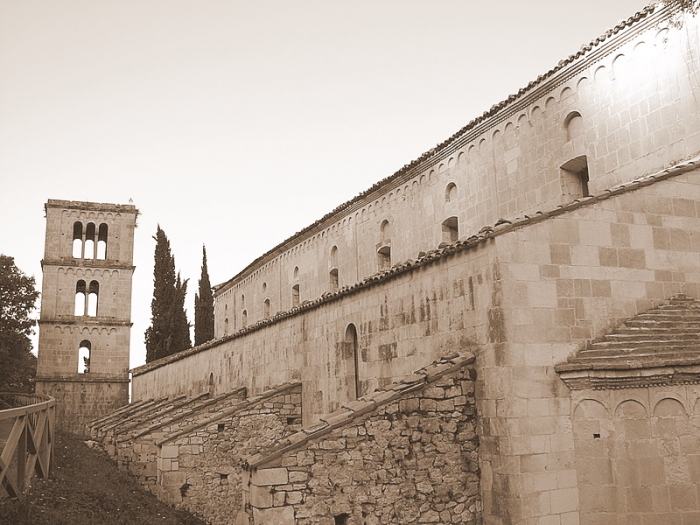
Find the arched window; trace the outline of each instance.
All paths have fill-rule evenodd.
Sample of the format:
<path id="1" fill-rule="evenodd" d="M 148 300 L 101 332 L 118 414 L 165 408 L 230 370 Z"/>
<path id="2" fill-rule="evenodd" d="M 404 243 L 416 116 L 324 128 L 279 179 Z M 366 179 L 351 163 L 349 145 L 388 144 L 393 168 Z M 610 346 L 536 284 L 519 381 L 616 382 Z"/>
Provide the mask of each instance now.
<path id="1" fill-rule="evenodd" d="M 564 127 L 566 131 L 567 137 L 567 141 L 570 141 L 582 135 L 584 131 L 583 126 L 583 120 L 581 115 L 578 111 L 573 111 L 567 115 L 564 121 Z"/>
<path id="2" fill-rule="evenodd" d="M 84 252 L 83 257 L 86 259 L 95 259 L 95 224 L 91 222 L 87 224 L 85 236 Z"/>
<path id="3" fill-rule="evenodd" d="M 445 192 L 445 202 L 450 202 L 455 200 L 457 196 L 457 187 L 455 183 L 451 182 L 447 185 Z"/>
<path id="4" fill-rule="evenodd" d="M 442 243 L 452 243 L 457 241 L 459 237 L 458 221 L 457 217 L 453 216 L 443 221 L 441 228 L 442 228 Z"/>
<path id="5" fill-rule="evenodd" d="M 299 306 L 300 298 L 300 288 L 298 284 L 297 284 L 292 287 L 292 307 L 296 307 Z"/>
<path id="6" fill-rule="evenodd" d="M 107 250 L 108 226 L 105 222 L 99 225 L 97 248 L 97 254 L 96 258 L 102 260 L 106 260 Z"/>
<path id="7" fill-rule="evenodd" d="M 269 299 L 265 299 L 264 304 L 264 318 L 269 318 L 270 316 L 270 301 Z"/>
<path id="8" fill-rule="evenodd" d="M 229 322 L 228 318 L 225 318 L 224 323 L 224 335 L 227 335 L 228 333 L 228 328 Z"/>
<path id="9" fill-rule="evenodd" d="M 246 328 L 247 326 L 247 310 L 243 310 L 242 315 L 242 328 Z"/>
<path id="10" fill-rule="evenodd" d="M 97 316 L 98 308 L 99 282 L 95 281 L 91 281 L 88 294 L 87 301 L 87 315 L 91 317 Z"/>
<path id="11" fill-rule="evenodd" d="M 350 360 L 350 368 L 347 379 L 349 390 L 349 399 L 357 399 L 361 394 L 361 389 L 359 379 L 358 364 L 359 366 L 358 358 L 357 331 L 355 325 L 351 323 L 347 327 L 346 329 L 344 342 L 346 346 L 348 356 Z"/>
<path id="12" fill-rule="evenodd" d="M 85 316 L 86 298 L 87 287 L 85 280 L 79 280 L 76 285 L 75 301 L 74 308 L 74 316 Z"/>
<path id="13" fill-rule="evenodd" d="M 82 340 L 79 347 L 77 372 L 80 374 L 84 373 L 88 373 L 90 371 L 91 343 L 87 340 Z"/>
<path id="14" fill-rule="evenodd" d="M 390 224 L 388 220 L 385 220 L 381 223 L 380 228 L 380 238 L 382 242 L 385 242 L 390 240 L 391 234 L 391 229 Z"/>
<path id="15" fill-rule="evenodd" d="M 299 270 L 298 266 L 296 266 L 293 271 L 293 278 L 296 279 L 298 278 L 299 274 Z"/>
<path id="16" fill-rule="evenodd" d="M 73 233 L 72 256 L 74 258 L 82 258 L 83 240 L 82 242 L 83 232 L 83 226 L 81 222 L 74 222 Z"/>

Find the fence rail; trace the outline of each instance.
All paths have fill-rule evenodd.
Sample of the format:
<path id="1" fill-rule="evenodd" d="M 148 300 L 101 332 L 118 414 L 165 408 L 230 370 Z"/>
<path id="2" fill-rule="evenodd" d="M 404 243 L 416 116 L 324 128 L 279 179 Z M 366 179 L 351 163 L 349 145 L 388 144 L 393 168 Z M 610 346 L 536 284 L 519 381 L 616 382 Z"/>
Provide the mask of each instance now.
<path id="1" fill-rule="evenodd" d="M 39 477 L 48 477 L 53 453 L 54 438 L 55 398 L 36 394 L 0 393 L 0 483 L 9 497 L 24 501 L 33 471 Z"/>

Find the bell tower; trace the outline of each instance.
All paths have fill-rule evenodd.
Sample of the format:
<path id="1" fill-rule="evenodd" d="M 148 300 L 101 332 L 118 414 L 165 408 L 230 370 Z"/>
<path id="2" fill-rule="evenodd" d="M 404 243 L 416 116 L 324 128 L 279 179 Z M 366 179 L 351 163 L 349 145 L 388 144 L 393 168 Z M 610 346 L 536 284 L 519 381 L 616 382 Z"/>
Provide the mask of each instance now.
<path id="1" fill-rule="evenodd" d="M 39 332 L 36 392 L 57 398 L 56 426 L 64 430 L 83 434 L 84 423 L 103 416 L 128 402 L 131 307 L 134 232 L 138 210 L 132 205 L 103 204 L 49 199 L 45 206 L 46 220 L 45 254 L 42 263 L 43 276 Z"/>

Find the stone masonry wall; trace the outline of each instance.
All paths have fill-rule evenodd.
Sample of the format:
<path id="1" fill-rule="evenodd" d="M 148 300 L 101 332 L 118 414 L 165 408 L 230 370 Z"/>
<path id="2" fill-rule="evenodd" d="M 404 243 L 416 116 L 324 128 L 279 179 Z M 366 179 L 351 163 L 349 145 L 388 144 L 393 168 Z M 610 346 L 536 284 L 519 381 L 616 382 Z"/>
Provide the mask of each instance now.
<path id="1" fill-rule="evenodd" d="M 160 499 L 180 506 L 203 518 L 212 525 L 226 525 L 237 522 L 237 515 L 243 511 L 241 477 L 242 463 L 258 452 L 270 447 L 281 439 L 301 429 L 301 385 L 283 385 L 263 395 L 248 399 L 226 413 L 209 417 L 195 425 L 173 425 L 172 431 L 157 443 L 158 447 L 157 471 L 158 483 L 149 487 Z"/>
<path id="2" fill-rule="evenodd" d="M 607 35 L 588 48 L 587 53 L 547 78 L 538 78 L 533 87 L 515 96 L 503 107 L 454 140 L 450 140 L 424 155 L 424 160 L 397 179 L 381 183 L 345 209 L 321 220 L 306 232 L 277 247 L 216 292 L 216 334 L 218 338 L 293 307 L 292 286 L 299 286 L 299 303 L 334 291 L 330 271 L 336 268 L 338 286 L 351 285 L 380 270 L 378 249 L 389 248 L 393 263 L 417 257 L 419 252 L 437 248 L 445 239 L 443 221 L 455 217 L 459 238 L 466 238 L 498 220 L 548 210 L 573 199 L 568 192 L 562 165 L 584 155 L 588 166 L 589 190 L 593 194 L 700 154 L 700 103 L 695 95 L 697 90 L 699 36 L 697 18 L 688 18 L 683 28 L 669 26 L 658 7 L 657 12 L 637 19 L 632 26 L 613 36 Z"/>
<path id="3" fill-rule="evenodd" d="M 169 364 L 134 372 L 134 394 L 137 399 L 162 395 L 165 388 L 206 388 L 205 377 L 218 370 L 216 389 L 245 385 L 254 393 L 266 385 L 297 379 L 302 380 L 305 426 L 349 401 L 345 337 L 349 323 L 357 327 L 358 377 L 362 395 L 400 379 L 446 352 L 469 350 L 476 355 L 484 521 L 490 525 L 545 523 L 553 515 L 564 525 L 577 523 L 579 507 L 571 418 L 570 394 L 553 369 L 586 342 L 610 331 L 623 320 L 647 310 L 680 291 L 696 299 L 700 293 L 700 173 L 694 164 L 688 164 L 543 214 L 513 222 L 503 222 L 463 249 L 432 256 L 433 263 L 413 267 L 390 278 L 379 278 L 358 291 L 308 308 L 202 350 L 183 355 Z"/>
<path id="4" fill-rule="evenodd" d="M 481 509 L 475 411 L 473 356 L 444 359 L 438 364 L 419 371 L 404 382 L 349 404 L 343 409 L 322 419 L 321 424 L 290 437 L 287 447 L 254 457 L 247 497 L 252 508 L 252 524 L 307 525 L 332 525 L 337 523 L 364 525 L 424 523 L 481 524 Z"/>
<path id="5" fill-rule="evenodd" d="M 581 504 L 581 525 L 602 525 L 624 523 L 692 525 L 700 522 L 700 388 L 696 385 L 670 385 L 666 386 L 599 391 L 595 390 L 572 391 L 574 406 L 573 429 Z"/>

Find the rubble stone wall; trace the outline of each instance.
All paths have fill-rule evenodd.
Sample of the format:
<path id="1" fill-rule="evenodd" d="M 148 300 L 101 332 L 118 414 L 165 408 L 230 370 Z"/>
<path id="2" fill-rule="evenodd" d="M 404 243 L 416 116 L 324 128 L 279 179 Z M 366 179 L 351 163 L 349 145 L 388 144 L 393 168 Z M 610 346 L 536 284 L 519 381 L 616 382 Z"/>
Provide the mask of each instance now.
<path id="1" fill-rule="evenodd" d="M 243 403 L 243 408 L 220 418 L 212 418 L 212 422 L 190 431 L 185 425 L 178 429 L 175 425 L 171 431 L 175 434 L 184 433 L 174 438 L 168 438 L 159 444 L 157 463 L 157 484 L 148 486 L 160 499 L 180 506 L 203 518 L 212 525 L 228 525 L 236 522 L 236 515 L 242 511 L 242 464 L 247 458 L 265 449 L 271 447 L 280 439 L 301 429 L 301 385 L 284 388 L 275 395 L 256 400 L 252 398 Z"/>
<path id="2" fill-rule="evenodd" d="M 371 525 L 421 523 L 481 524 L 481 509 L 473 368 L 465 365 L 460 370 L 399 395 L 389 390 L 377 394 L 381 397 L 394 395 L 395 399 L 377 406 L 372 411 L 343 423 L 331 414 L 327 422 L 341 426 L 328 432 L 323 429 L 315 433 L 310 429 L 310 440 L 296 449 L 277 456 L 252 470 L 249 490 L 246 494 L 252 509 L 252 523 L 259 525 L 274 523 L 281 525 L 331 525 L 338 523 Z"/>

